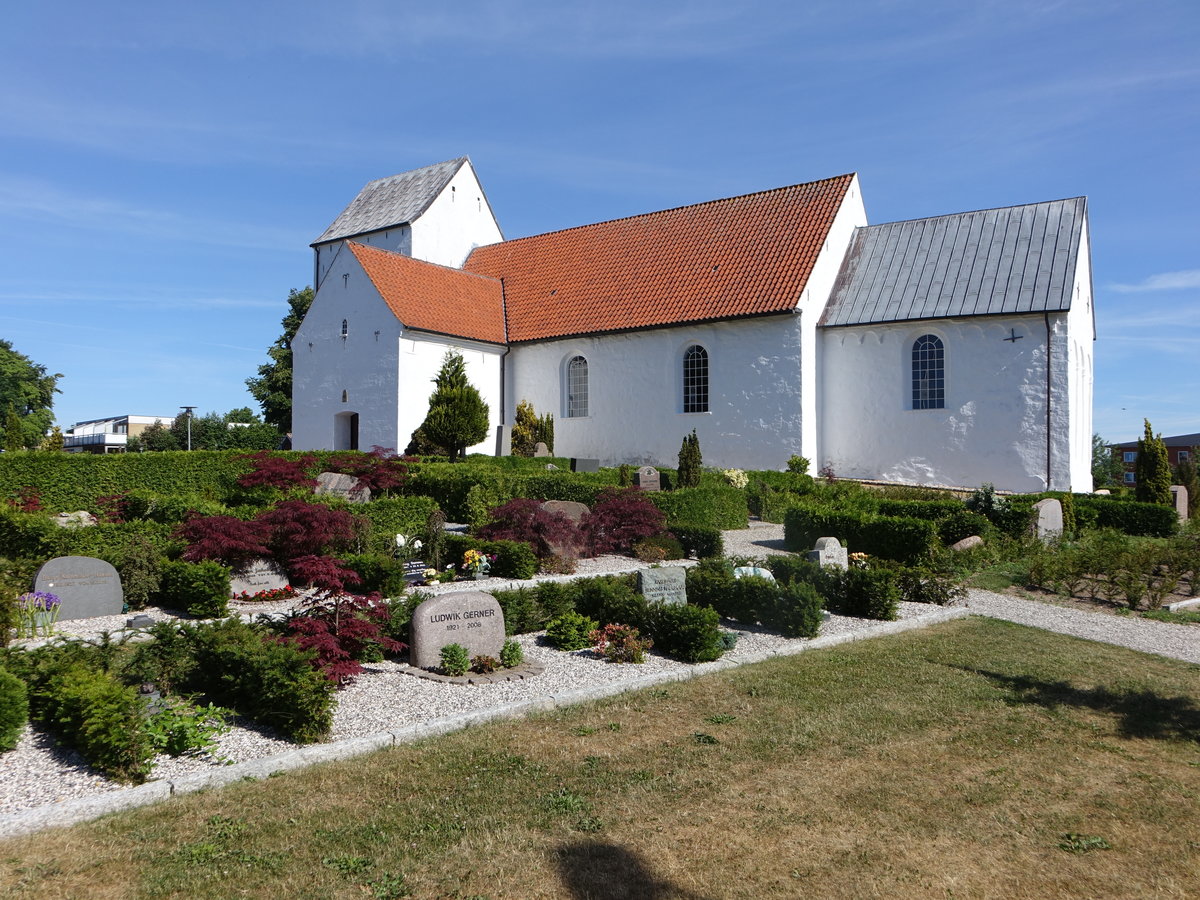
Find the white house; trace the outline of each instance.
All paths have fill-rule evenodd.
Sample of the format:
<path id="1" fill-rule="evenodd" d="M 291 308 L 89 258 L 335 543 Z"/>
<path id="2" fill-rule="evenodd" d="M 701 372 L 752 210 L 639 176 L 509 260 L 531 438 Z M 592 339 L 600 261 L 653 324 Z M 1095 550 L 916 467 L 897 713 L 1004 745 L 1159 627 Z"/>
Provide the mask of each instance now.
<path id="1" fill-rule="evenodd" d="M 468 159 L 464 158 L 370 183 L 315 243 L 317 296 L 294 341 L 293 443 L 296 448 L 404 447 L 425 414 L 433 378 L 448 347 L 460 350 L 499 430 L 510 424 L 521 399 L 555 415 L 556 453 L 604 461 L 673 464 L 684 435 L 696 429 L 708 466 L 780 469 L 794 453 L 850 477 L 965 487 L 989 481 L 1004 489 L 1089 489 L 1093 323 L 1086 204 L 1081 198 L 869 227 L 857 176 L 849 175 L 504 242 Z M 471 450 L 494 452 L 490 440 Z"/>

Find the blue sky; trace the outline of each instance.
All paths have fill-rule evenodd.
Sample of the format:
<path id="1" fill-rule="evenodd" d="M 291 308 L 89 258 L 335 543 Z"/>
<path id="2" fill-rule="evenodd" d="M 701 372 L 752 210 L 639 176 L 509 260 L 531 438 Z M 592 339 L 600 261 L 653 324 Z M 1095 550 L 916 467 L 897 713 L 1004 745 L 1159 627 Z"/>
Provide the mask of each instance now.
<path id="1" fill-rule="evenodd" d="M 1200 3 L 977 0 L 758 2 L 480 2 L 417 5 L 365 0 L 177 4 L 65 2 L 7 8 L 0 50 L 0 337 L 62 377 L 55 409 L 60 424 L 115 414 L 173 414 L 185 403 L 205 412 L 255 404 L 244 387 L 280 330 L 288 290 L 311 282 L 311 242 L 368 180 L 462 155 L 470 155 L 508 238 L 858 171 L 870 221 L 881 222 L 1087 194 L 1089 200 L 1097 314 L 1095 430 L 1114 442 L 1138 436 L 1144 416 L 1163 434 L 1200 431 L 1200 224 Z"/>

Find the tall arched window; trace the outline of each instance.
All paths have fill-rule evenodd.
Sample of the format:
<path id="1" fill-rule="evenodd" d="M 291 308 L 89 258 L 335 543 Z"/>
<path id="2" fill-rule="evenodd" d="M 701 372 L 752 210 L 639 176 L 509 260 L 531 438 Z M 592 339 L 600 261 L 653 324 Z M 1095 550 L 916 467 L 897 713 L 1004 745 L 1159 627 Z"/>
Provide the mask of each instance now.
<path id="1" fill-rule="evenodd" d="M 927 334 L 921 336 L 914 342 L 912 352 L 912 409 L 940 409 L 945 407 L 944 346 L 941 340 L 935 335 Z"/>
<path id="2" fill-rule="evenodd" d="M 695 344 L 688 347 L 683 356 L 683 413 L 701 413 L 709 411 L 709 381 L 708 354 L 704 347 Z"/>
<path id="3" fill-rule="evenodd" d="M 588 416 L 588 364 L 585 358 L 581 356 L 575 356 L 570 359 L 567 365 L 566 379 L 567 395 L 566 412 L 568 418 Z"/>

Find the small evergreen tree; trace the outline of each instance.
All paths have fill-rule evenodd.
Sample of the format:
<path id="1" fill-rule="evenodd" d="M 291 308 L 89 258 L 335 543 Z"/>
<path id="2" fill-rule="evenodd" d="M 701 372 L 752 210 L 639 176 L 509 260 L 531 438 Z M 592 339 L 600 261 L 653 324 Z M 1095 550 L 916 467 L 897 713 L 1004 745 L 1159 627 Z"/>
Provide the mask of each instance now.
<path id="1" fill-rule="evenodd" d="M 56 424 L 43 440 L 38 450 L 49 452 L 55 452 L 62 451 L 64 446 L 64 438 L 60 427 Z"/>
<path id="2" fill-rule="evenodd" d="M 476 388 L 468 382 L 464 359 L 456 350 L 448 350 L 438 375 L 434 379 L 435 389 L 430 399 L 429 411 L 418 431 L 423 431 L 428 440 L 447 449 L 450 461 L 455 462 L 459 456 L 465 456 L 466 448 L 485 440 L 489 429 L 489 408 Z"/>
<path id="3" fill-rule="evenodd" d="M 698 437 L 695 428 L 692 433 L 684 437 L 678 459 L 678 487 L 695 487 L 699 485 L 701 472 L 702 458 Z"/>
<path id="4" fill-rule="evenodd" d="M 526 457 L 533 457 L 537 441 L 540 422 L 531 403 L 523 399 L 516 408 L 515 419 L 511 436 L 511 454 Z"/>
<path id="5" fill-rule="evenodd" d="M 1136 496 L 1137 501 L 1170 505 L 1171 501 L 1170 487 L 1171 483 L 1171 476 L 1168 453 L 1165 445 L 1160 436 L 1154 436 L 1149 420 L 1144 419 L 1145 432 L 1143 438 L 1139 439 L 1137 457 L 1135 464 Z"/>
<path id="6" fill-rule="evenodd" d="M 4 450 L 9 452 L 18 451 L 24 449 L 24 442 L 25 438 L 23 433 L 21 419 L 13 406 L 9 405 L 6 412 L 4 423 Z"/>
<path id="7" fill-rule="evenodd" d="M 554 452 L 554 419 L 552 414 L 547 412 L 537 420 L 537 426 L 535 436 L 535 443 L 540 442 L 545 443 L 547 448 L 552 456 Z"/>
<path id="8" fill-rule="evenodd" d="M 1197 448 L 1192 448 L 1189 454 L 1189 458 L 1179 462 L 1173 471 L 1173 483 L 1185 487 L 1188 493 L 1188 514 L 1190 519 L 1194 517 L 1200 504 L 1200 474 L 1194 461 Z"/>

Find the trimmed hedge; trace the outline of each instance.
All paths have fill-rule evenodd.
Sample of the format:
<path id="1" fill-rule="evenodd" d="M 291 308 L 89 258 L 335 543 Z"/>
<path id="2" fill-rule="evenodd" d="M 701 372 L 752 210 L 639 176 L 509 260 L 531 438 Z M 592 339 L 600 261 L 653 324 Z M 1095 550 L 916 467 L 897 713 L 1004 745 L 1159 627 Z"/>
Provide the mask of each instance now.
<path id="1" fill-rule="evenodd" d="M 157 598 L 159 604 L 169 608 L 185 610 L 188 614 L 198 618 L 216 618 L 228 615 L 228 603 L 230 596 L 230 569 L 216 561 L 209 560 L 193 563 L 181 560 L 172 560 L 165 563 L 162 570 L 160 586 Z"/>
<path id="2" fill-rule="evenodd" d="M 708 526 L 720 529 L 746 528 L 749 512 L 744 491 L 725 484 L 713 484 L 692 488 L 682 488 L 674 491 L 646 492 L 645 496 L 666 514 L 668 529 L 676 522 Z"/>
<path id="3" fill-rule="evenodd" d="M 904 562 L 914 561 L 929 555 L 939 543 L 936 523 L 923 519 L 880 516 L 869 513 L 844 512 L 831 507 L 803 504 L 789 508 L 785 517 L 785 547 L 792 552 L 806 552 L 812 548 L 819 537 L 830 536 L 839 538 L 850 550 Z"/>
<path id="4" fill-rule="evenodd" d="M 1106 499 L 1102 496 L 1080 496 L 1075 498 L 1075 504 L 1081 516 L 1095 522 L 1095 528 L 1113 528 L 1133 536 L 1167 537 L 1178 531 L 1178 516 L 1173 508 L 1163 505 L 1126 500 Z"/>
<path id="5" fill-rule="evenodd" d="M 0 669 L 0 752 L 15 749 L 29 715 L 28 692 L 24 681 L 5 669 Z"/>
<path id="6" fill-rule="evenodd" d="M 403 534 L 410 538 L 423 533 L 428 516 L 438 505 L 432 498 L 420 496 L 404 496 L 375 500 L 367 504 L 350 506 L 351 511 L 365 518 L 371 524 L 367 540 L 367 549 L 374 553 L 390 552 L 394 546 L 395 534 Z"/>
<path id="7" fill-rule="evenodd" d="M 533 577 L 538 572 L 538 560 L 533 548 L 526 542 L 503 540 L 486 541 L 458 534 L 446 534 L 446 562 L 453 562 L 456 568 L 462 564 L 463 557 L 467 550 L 475 549 L 489 555 L 493 554 L 498 558 L 492 563 L 490 576 L 514 579 L 525 579 Z"/>
<path id="8" fill-rule="evenodd" d="M 694 555 L 698 558 L 721 557 L 724 553 L 724 543 L 721 529 L 711 526 L 676 523 L 669 526 L 669 530 L 677 539 L 686 555 Z"/>

